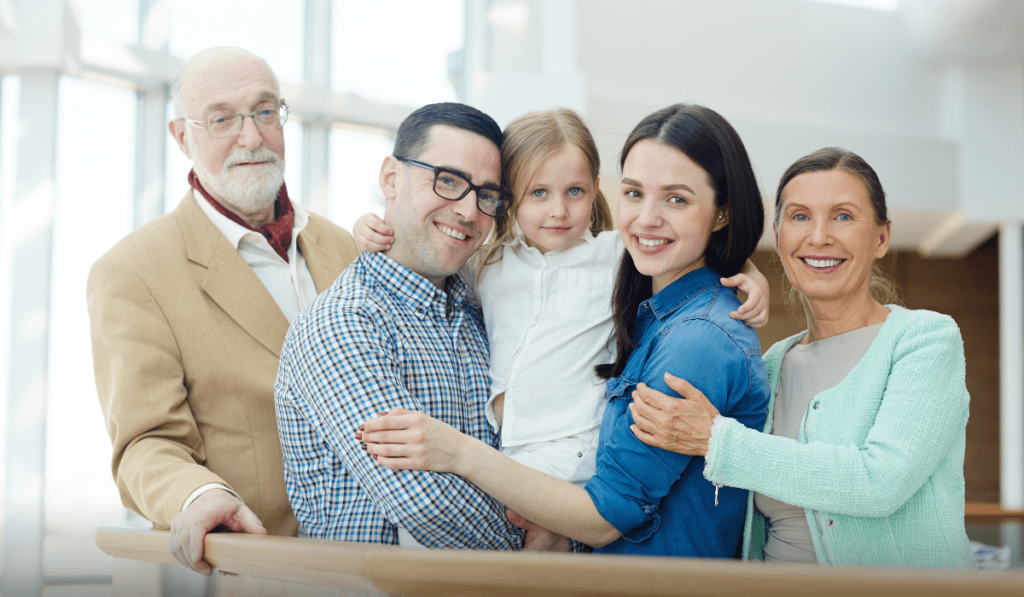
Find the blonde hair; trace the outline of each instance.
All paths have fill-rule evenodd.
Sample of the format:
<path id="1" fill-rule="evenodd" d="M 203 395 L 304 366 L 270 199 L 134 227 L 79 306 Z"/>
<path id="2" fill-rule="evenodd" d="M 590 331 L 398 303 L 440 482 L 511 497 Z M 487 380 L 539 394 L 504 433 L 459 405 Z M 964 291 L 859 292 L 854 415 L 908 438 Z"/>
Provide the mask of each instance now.
<path id="1" fill-rule="evenodd" d="M 587 159 L 595 189 L 589 229 L 595 235 L 603 231 L 612 230 L 612 214 L 606 198 L 596 184 L 600 169 L 600 160 L 595 141 L 584 121 L 576 112 L 565 108 L 559 108 L 552 110 L 532 112 L 516 118 L 506 127 L 501 152 L 502 172 L 513 198 L 513 202 L 506 214 L 496 219 L 493 237 L 483 249 L 484 257 L 481 261 L 480 269 L 501 259 L 500 246 L 505 242 L 515 238 L 515 215 L 526 193 L 526 186 L 540 162 L 567 145 L 578 148 Z"/>

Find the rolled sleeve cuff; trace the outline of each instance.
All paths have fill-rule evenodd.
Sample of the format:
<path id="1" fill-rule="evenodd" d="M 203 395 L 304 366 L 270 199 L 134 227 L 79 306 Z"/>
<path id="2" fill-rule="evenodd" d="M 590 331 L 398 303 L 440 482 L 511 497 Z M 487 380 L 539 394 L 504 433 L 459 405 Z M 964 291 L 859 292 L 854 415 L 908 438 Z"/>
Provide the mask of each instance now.
<path id="1" fill-rule="evenodd" d="M 618 530 L 626 541 L 637 543 L 647 539 L 660 527 L 660 515 L 657 511 L 658 504 L 638 504 L 620 495 L 612 489 L 598 477 L 592 477 L 585 488 L 591 497 L 596 508 L 603 518 Z"/>

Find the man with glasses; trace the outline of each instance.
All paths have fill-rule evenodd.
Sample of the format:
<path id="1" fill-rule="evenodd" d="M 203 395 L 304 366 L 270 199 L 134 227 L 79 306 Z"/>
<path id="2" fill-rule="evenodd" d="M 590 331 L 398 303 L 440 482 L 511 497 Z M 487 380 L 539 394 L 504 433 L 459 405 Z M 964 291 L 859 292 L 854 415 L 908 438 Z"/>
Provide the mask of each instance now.
<path id="1" fill-rule="evenodd" d="M 378 179 L 386 200 L 385 221 L 394 228 L 394 243 L 384 253 L 363 253 L 329 290 L 318 297 L 295 321 L 286 339 L 276 385 L 276 406 L 289 496 L 304 537 L 446 548 L 519 549 L 523 533 L 507 522 L 502 505 L 456 475 L 380 468 L 361 447 L 358 434 L 361 421 L 396 407 L 422 411 L 496 447 L 498 437 L 485 418 L 484 407 L 489 394 L 488 353 L 480 308 L 467 295 L 466 281 L 457 273 L 490 233 L 494 218 L 504 215 L 511 201 L 501 186 L 500 128 L 490 117 L 467 105 L 449 103 L 428 105 L 412 113 L 398 129 L 393 155 L 385 158 Z"/>
<path id="2" fill-rule="evenodd" d="M 358 253 L 350 234 L 291 202 L 283 178 L 285 153 L 282 127 L 289 115 L 274 73 L 262 59 L 236 48 L 215 48 L 197 54 L 186 63 L 171 86 L 176 118 L 168 124 L 172 136 L 194 166 L 188 177 L 191 188 L 175 211 L 133 232 L 96 263 L 90 273 L 88 292 L 96 382 L 113 445 L 113 473 L 125 505 L 157 524 L 171 527 L 171 549 L 185 566 L 209 576 L 211 568 L 202 558 L 205 534 L 220 524 L 234 531 L 295 536 L 298 526 L 287 500 L 273 402 L 273 385 L 280 352 L 289 324 L 314 297 L 332 283 Z"/>

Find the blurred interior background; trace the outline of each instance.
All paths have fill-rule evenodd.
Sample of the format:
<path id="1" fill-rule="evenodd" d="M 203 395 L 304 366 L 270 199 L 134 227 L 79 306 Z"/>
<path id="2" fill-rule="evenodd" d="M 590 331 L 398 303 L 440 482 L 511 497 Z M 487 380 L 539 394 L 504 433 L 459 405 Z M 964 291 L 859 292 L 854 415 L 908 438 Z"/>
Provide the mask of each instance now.
<path id="1" fill-rule="evenodd" d="M 1016 0 L 247 0 L 0 0 L 0 464 L 4 575 L 37 575 L 46 595 L 110 595 L 111 561 L 92 544 L 96 527 L 147 524 L 122 507 L 110 475 L 110 446 L 93 384 L 84 284 L 90 265 L 130 230 L 173 209 L 187 190 L 188 162 L 167 133 L 169 82 L 185 58 L 208 46 L 237 45 L 264 57 L 276 72 L 292 112 L 285 127 L 288 194 L 347 229 L 360 214 L 384 209 L 376 175 L 399 123 L 412 109 L 432 101 L 464 101 L 489 112 L 502 126 L 525 111 L 566 105 L 582 113 L 592 127 L 603 158 L 602 186 L 611 200 L 618 194 L 618 149 L 635 123 L 655 109 L 681 101 L 705 104 L 724 115 L 744 138 L 770 209 L 779 175 L 793 160 L 822 146 L 839 145 L 859 153 L 877 170 L 888 193 L 895 248 L 887 262 L 908 307 L 941 311 L 956 318 L 964 336 L 972 401 L 965 469 L 967 500 L 1024 509 L 1024 3 Z M 764 347 L 805 327 L 784 305 L 786 282 L 773 254 L 770 230 L 755 261 L 773 282 L 771 321 L 760 333 Z M 971 530 L 986 543 L 1010 544 L 1020 562 L 1020 524 Z"/>

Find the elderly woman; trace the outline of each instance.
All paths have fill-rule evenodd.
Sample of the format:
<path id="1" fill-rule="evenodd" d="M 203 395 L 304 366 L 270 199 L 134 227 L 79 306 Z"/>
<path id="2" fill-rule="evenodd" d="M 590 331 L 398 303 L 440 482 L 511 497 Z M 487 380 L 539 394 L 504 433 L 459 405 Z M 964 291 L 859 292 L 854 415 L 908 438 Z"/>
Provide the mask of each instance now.
<path id="1" fill-rule="evenodd" d="M 808 330 L 775 344 L 764 356 L 772 396 L 764 434 L 720 415 L 699 390 L 680 379 L 667 377 L 668 385 L 689 399 L 678 401 L 641 385 L 633 395 L 634 434 L 649 445 L 707 459 L 703 475 L 716 485 L 750 489 L 742 548 L 745 559 L 847 565 L 967 567 L 974 565 L 963 523 L 965 429 L 968 413 L 963 346 L 957 326 L 949 316 L 883 304 L 876 297 L 875 262 L 886 254 L 891 234 L 884 193 L 875 172 L 862 158 L 844 149 L 825 148 L 798 160 L 785 172 L 778 187 L 774 227 L 777 252 L 804 307 Z"/>

